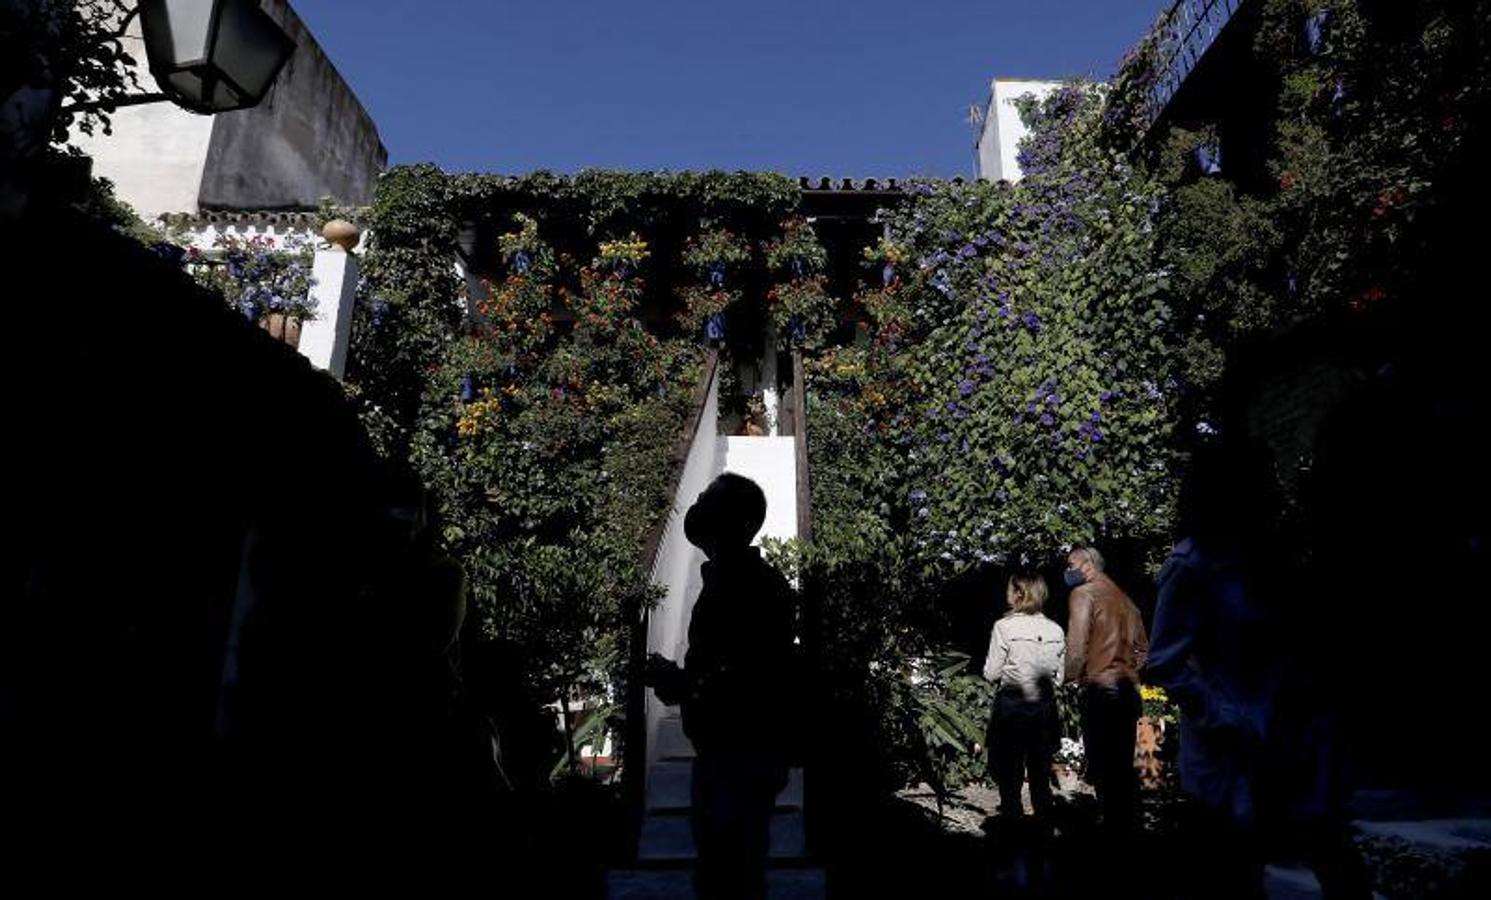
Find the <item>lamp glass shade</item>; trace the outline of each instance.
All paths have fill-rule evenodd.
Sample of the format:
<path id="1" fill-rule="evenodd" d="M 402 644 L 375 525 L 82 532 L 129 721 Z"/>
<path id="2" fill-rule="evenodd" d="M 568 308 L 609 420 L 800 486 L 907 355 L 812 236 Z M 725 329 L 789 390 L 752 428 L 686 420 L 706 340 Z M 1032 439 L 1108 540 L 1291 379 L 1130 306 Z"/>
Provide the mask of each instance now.
<path id="1" fill-rule="evenodd" d="M 141 0 L 140 13 L 150 68 L 162 90 L 181 106 L 202 113 L 216 113 L 255 106 L 264 98 L 278 73 L 293 51 L 296 44 L 256 0 Z"/>

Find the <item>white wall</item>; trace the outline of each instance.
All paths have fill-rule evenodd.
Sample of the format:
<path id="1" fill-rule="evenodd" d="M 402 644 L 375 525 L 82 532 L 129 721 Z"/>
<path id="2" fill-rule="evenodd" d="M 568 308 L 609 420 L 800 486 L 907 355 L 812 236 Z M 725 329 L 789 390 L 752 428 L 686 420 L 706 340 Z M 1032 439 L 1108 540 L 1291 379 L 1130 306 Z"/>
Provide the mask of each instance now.
<path id="1" fill-rule="evenodd" d="M 648 650 L 681 663 L 687 648 L 687 618 L 702 586 L 699 571 L 705 556 L 684 537 L 684 516 L 688 508 L 718 473 L 723 457 L 724 443 L 719 434 L 719 379 L 717 371 L 709 386 L 705 404 L 658 550 L 651 579 L 667 591 L 652 612 L 649 621 Z M 649 769 L 658 752 L 658 726 L 667 708 L 648 690 L 647 703 Z"/>
<path id="2" fill-rule="evenodd" d="M 760 436 L 732 436 L 726 438 L 723 470 L 749 478 L 761 486 L 767 498 L 767 512 L 765 524 L 754 542 L 759 545 L 764 537 L 786 540 L 797 537 L 797 509 L 795 439 L 789 436 L 768 437 Z"/>
<path id="3" fill-rule="evenodd" d="M 143 220 L 150 221 L 165 213 L 196 212 L 213 128 L 213 118 L 189 112 L 169 102 L 121 108 L 112 115 L 112 135 L 96 134 L 90 137 L 74 130 L 72 143 L 93 159 L 93 173 L 114 182 L 116 197 L 130 204 Z M 136 19 L 124 41 L 126 51 L 139 61 L 146 58 Z M 140 69 L 141 91 L 157 90 L 152 77 Z"/>
<path id="4" fill-rule="evenodd" d="M 1026 136 L 1028 130 L 1021 118 L 1014 102 L 1017 98 L 1033 94 L 1040 100 L 1061 86 L 1061 82 L 998 78 L 991 82 L 990 99 L 978 145 L 979 177 L 986 180 L 1018 181 L 1023 175 L 1017 161 L 1020 140 Z"/>
<path id="5" fill-rule="evenodd" d="M 196 214 L 202 209 L 313 209 L 326 195 L 346 204 L 369 204 L 378 172 L 386 167 L 387 155 L 372 119 L 286 0 L 259 0 L 263 6 L 296 41 L 296 49 L 263 102 L 255 108 L 210 116 L 196 115 L 166 101 L 119 109 L 112 117 L 112 134 L 87 136 L 75 131 L 71 142 L 94 160 L 93 173 L 112 180 L 118 198 L 130 204 L 146 222 L 166 213 Z M 141 93 L 159 90 L 147 68 L 139 17 L 134 18 L 123 41 L 125 49 L 139 64 L 137 71 Z"/>

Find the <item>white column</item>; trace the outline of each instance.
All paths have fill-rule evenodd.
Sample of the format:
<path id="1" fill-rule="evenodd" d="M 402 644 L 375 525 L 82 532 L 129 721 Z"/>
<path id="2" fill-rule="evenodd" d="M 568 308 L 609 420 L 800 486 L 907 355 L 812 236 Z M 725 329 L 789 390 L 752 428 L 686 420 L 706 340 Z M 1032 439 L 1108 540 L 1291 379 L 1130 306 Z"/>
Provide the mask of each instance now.
<path id="1" fill-rule="evenodd" d="M 776 436 L 780 435 L 780 381 L 778 375 L 778 353 L 775 326 L 768 325 L 761 370 L 762 393 L 769 436 Z"/>
<path id="2" fill-rule="evenodd" d="M 339 379 L 344 376 L 349 347 L 356 290 L 360 274 L 360 264 L 355 256 L 334 244 L 330 249 L 317 250 L 314 255 L 313 272 L 315 282 L 310 294 L 316 302 L 315 319 L 303 323 L 298 350 L 313 364 Z"/>

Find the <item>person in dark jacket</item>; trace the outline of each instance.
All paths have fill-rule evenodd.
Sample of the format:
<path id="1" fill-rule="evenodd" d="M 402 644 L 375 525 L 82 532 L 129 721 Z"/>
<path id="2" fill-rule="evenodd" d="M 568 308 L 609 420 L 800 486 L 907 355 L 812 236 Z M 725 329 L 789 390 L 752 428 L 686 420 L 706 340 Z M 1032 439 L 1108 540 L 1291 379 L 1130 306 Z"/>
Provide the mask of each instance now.
<path id="1" fill-rule="evenodd" d="M 1159 576 L 1159 597 L 1146 677 L 1166 687 L 1182 710 L 1179 765 L 1182 787 L 1196 802 L 1199 822 L 1190 832 L 1202 851 L 1187 855 L 1196 866 L 1185 878 L 1197 897 L 1262 897 L 1265 860 L 1276 851 L 1304 860 L 1316 871 L 1326 898 L 1367 898 L 1371 892 L 1364 865 L 1352 845 L 1345 812 L 1347 767 L 1333 697 L 1320 687 L 1317 657 L 1326 637 L 1311 638 L 1296 580 L 1283 563 L 1286 555 L 1275 536 L 1276 489 L 1265 450 L 1244 444 L 1236 447 L 1203 447 L 1195 453 L 1181 499 L 1181 536 Z"/>
<path id="2" fill-rule="evenodd" d="M 681 671 L 655 655 L 650 680 L 664 702 L 679 699 L 685 732 L 695 748 L 692 787 L 694 836 L 699 854 L 695 885 L 704 898 L 764 897 L 769 823 L 775 800 L 787 781 L 789 734 L 784 733 L 794 655 L 794 592 L 784 577 L 766 562 L 751 542 L 765 521 L 766 500 L 759 486 L 743 476 L 727 473 L 714 480 L 685 516 L 685 535 L 709 557 L 701 568 L 703 585 L 690 617 L 687 654 Z"/>

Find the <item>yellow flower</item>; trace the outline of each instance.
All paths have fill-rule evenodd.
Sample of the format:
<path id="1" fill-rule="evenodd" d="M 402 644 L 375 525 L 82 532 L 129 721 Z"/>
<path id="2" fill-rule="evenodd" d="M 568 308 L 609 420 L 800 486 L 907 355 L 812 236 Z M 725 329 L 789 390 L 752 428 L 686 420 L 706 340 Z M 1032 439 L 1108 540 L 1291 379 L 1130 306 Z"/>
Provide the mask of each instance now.
<path id="1" fill-rule="evenodd" d="M 1141 687 L 1141 696 L 1144 701 L 1153 701 L 1163 703 L 1169 702 L 1168 696 L 1162 687 L 1145 685 Z"/>
<path id="2" fill-rule="evenodd" d="M 495 397 L 491 389 L 483 389 L 483 399 L 468 404 L 462 411 L 456 423 L 458 435 L 462 437 L 475 437 L 494 424 L 501 410 L 501 400 Z"/>

